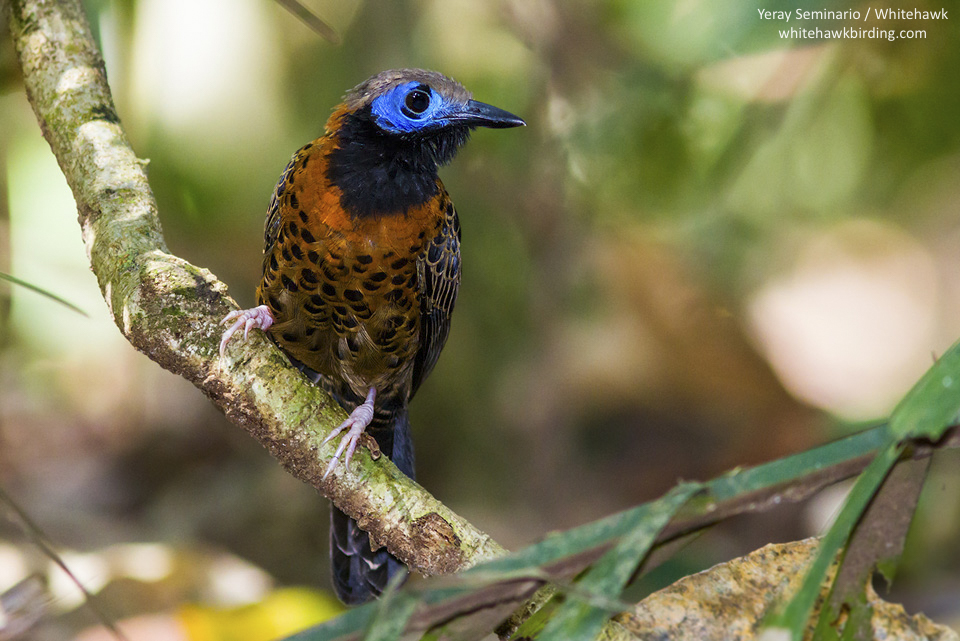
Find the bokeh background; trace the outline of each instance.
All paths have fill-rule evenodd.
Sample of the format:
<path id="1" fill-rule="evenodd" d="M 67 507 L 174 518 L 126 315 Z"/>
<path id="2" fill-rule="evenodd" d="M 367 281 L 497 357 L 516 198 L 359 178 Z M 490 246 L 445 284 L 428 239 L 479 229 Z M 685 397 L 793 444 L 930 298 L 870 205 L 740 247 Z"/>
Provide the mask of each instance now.
<path id="1" fill-rule="evenodd" d="M 479 98 L 525 117 L 526 129 L 478 132 L 442 176 L 462 216 L 464 274 L 450 339 L 438 366 L 412 405 L 419 481 L 509 549 L 659 496 L 679 479 L 702 479 L 814 446 L 881 420 L 937 356 L 960 334 L 960 4 L 890 0 L 880 8 L 948 9 L 947 21 L 862 19 L 868 4 L 827 1 L 809 9 L 857 10 L 861 20 L 761 20 L 757 8 L 794 11 L 796 2 L 741 0 L 409 0 L 403 1 L 303 0 L 342 36 L 332 45 L 270 0 L 89 0 L 88 13 L 103 50 L 121 120 L 137 153 L 145 159 L 171 251 L 218 274 L 240 305 L 252 306 L 260 268 L 263 217 L 273 186 L 293 151 L 319 134 L 344 91 L 382 69 L 409 65 L 437 69 L 462 81 Z M 203 609 L 261 602 L 284 585 L 310 588 L 307 611 L 325 610 L 327 506 L 187 384 L 130 348 L 110 320 L 86 260 L 71 196 L 26 102 L 8 34 L 0 41 L 0 269 L 74 302 L 87 316 L 0 280 L 0 484 L 26 509 L 117 618 L 150 615 L 182 622 Z M 891 598 L 960 628 L 960 456 L 946 451 L 936 460 Z M 732 521 L 704 534 L 635 589 L 641 592 L 769 543 L 816 535 L 836 511 L 843 486 L 805 504 Z M 10 513 L 0 509 L 0 591 L 47 564 Z M 35 630 L 35 638 L 67 638 L 95 622 L 54 574 L 54 618 Z M 785 39 L 777 31 L 789 28 L 925 30 L 925 38 Z M 144 638 L 183 638 L 177 626 Z M 235 638 L 255 638 L 251 625 Z"/>

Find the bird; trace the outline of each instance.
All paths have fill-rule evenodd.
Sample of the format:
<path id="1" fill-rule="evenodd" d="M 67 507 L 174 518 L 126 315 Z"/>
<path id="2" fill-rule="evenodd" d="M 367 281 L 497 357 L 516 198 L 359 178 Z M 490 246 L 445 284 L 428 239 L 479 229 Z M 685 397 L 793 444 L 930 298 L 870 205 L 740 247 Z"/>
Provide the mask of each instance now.
<path id="1" fill-rule="evenodd" d="M 341 462 L 348 467 L 357 446 L 371 436 L 404 474 L 415 479 L 414 454 L 408 411 L 409 403 L 435 365 L 448 336 L 461 276 L 460 225 L 455 207 L 437 172 L 453 159 L 475 128 L 511 128 L 527 124 L 518 115 L 476 100 L 459 82 L 432 70 L 394 69 L 376 74 L 349 91 L 327 120 L 323 135 L 297 150 L 283 172 L 272 195 L 265 223 L 262 277 L 256 292 L 257 307 L 228 313 L 220 345 L 221 357 L 235 333 L 263 330 L 297 368 L 334 398 L 349 415 L 323 442 L 340 437 L 338 448 L 324 473 L 326 478 Z M 330 551 L 334 590 L 343 602 L 353 606 L 377 597 L 404 565 L 383 548 L 375 549 L 356 521 L 331 506 Z"/>

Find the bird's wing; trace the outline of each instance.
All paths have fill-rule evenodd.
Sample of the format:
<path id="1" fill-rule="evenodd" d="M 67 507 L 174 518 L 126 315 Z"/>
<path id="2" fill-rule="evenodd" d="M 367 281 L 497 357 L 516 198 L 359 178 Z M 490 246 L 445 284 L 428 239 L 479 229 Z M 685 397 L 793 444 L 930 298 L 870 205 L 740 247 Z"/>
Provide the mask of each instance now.
<path id="1" fill-rule="evenodd" d="M 285 168 L 278 182 L 272 195 L 265 222 L 264 235 L 264 257 L 268 258 L 278 238 L 281 225 L 281 200 L 288 186 L 290 177 L 302 163 L 302 157 L 309 146 L 299 150 L 291 159 Z"/>
<path id="2" fill-rule="evenodd" d="M 460 279 L 460 225 L 455 209 L 450 204 L 446 218 L 437 236 L 428 243 L 418 265 L 418 276 L 421 299 L 420 345 L 415 360 L 411 393 L 411 398 L 434 367 L 448 336 L 451 316 L 457 297 Z"/>

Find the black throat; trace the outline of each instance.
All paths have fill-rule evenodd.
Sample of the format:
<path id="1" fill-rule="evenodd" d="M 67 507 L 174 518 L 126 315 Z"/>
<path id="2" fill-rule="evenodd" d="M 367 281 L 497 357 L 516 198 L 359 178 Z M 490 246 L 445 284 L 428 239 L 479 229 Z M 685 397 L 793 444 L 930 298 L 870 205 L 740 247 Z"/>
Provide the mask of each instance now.
<path id="1" fill-rule="evenodd" d="M 438 192 L 438 167 L 452 160 L 459 147 L 469 138 L 469 129 L 465 127 L 446 127 L 429 133 L 393 134 L 383 131 L 373 122 L 369 105 L 363 109 L 345 116 L 338 131 L 334 135 L 339 145 L 328 155 L 327 180 L 341 190 L 341 205 L 346 212 L 357 218 L 388 214 L 400 214 L 435 197 Z"/>

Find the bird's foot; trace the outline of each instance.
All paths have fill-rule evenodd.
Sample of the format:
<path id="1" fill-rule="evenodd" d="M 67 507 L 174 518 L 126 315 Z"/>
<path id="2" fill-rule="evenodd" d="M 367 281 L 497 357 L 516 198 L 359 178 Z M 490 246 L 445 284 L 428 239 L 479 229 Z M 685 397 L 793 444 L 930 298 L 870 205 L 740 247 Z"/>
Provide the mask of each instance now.
<path id="1" fill-rule="evenodd" d="M 274 322 L 274 318 L 267 306 L 261 305 L 251 309 L 231 311 L 220 323 L 223 324 L 235 321 L 222 335 L 219 350 L 221 357 L 223 356 L 227 345 L 236 332 L 243 328 L 243 336 L 246 341 L 251 329 L 267 330 Z"/>
<path id="2" fill-rule="evenodd" d="M 323 475 L 323 479 L 327 478 L 339 463 L 340 456 L 344 454 L 344 465 L 348 466 L 362 438 L 365 434 L 364 430 L 372 422 L 374 414 L 374 402 L 376 395 L 376 388 L 371 388 L 368 393 L 365 402 L 353 410 L 349 417 L 330 433 L 321 444 L 325 444 L 346 430 L 348 430 L 342 439 L 333 457 Z"/>

